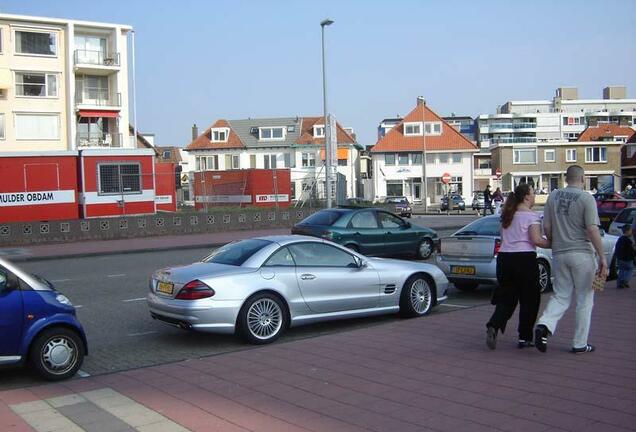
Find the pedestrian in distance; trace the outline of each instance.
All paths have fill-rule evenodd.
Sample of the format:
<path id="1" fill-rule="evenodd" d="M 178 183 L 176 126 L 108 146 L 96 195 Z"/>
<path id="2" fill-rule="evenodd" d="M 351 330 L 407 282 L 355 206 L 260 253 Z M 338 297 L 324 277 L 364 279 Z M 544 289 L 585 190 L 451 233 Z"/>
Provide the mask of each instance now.
<path id="1" fill-rule="evenodd" d="M 634 260 L 636 257 L 636 253 L 634 249 L 634 244 L 632 238 L 632 226 L 627 224 L 622 226 L 622 231 L 623 235 L 619 238 L 615 246 L 615 253 L 618 269 L 617 288 L 621 289 L 630 287 L 629 282 L 632 276 L 634 268 Z"/>
<path id="2" fill-rule="evenodd" d="M 585 353 L 595 351 L 595 346 L 588 344 L 588 340 L 594 296 L 593 283 L 596 274 L 603 278 L 607 276 L 608 268 L 603 248 L 596 204 L 593 196 L 584 191 L 584 169 L 577 165 L 571 165 L 566 172 L 567 187 L 551 192 L 544 210 L 544 230 L 552 245 L 554 284 L 554 292 L 538 321 L 534 337 L 535 346 L 541 352 L 546 352 L 548 339 L 556 330 L 559 321 L 568 309 L 574 296 L 576 302 L 575 329 L 572 344 L 572 353 Z"/>
<path id="3" fill-rule="evenodd" d="M 487 214 L 486 212 L 489 210 L 491 214 L 495 214 L 493 213 L 492 202 L 492 193 L 490 189 L 490 185 L 487 185 L 484 191 L 484 214 L 482 215 L 486 216 Z"/>
<path id="4" fill-rule="evenodd" d="M 503 194 L 502 193 L 499 187 L 497 187 L 495 191 L 492 195 L 492 198 L 494 202 L 495 206 L 495 214 L 499 215 L 501 211 L 501 207 L 504 200 Z"/>
<path id="5" fill-rule="evenodd" d="M 508 321 L 514 312 L 518 302 L 520 308 L 518 330 L 519 335 L 518 348 L 533 347 L 533 331 L 540 303 L 539 273 L 537 260 L 536 247 L 549 248 L 551 243 L 543 236 L 540 215 L 532 210 L 535 200 L 534 188 L 527 184 L 520 184 L 508 196 L 501 213 L 501 246 L 497 256 L 496 271 L 498 284 L 493 294 L 492 303 L 496 305 L 495 310 L 487 324 L 487 346 L 491 349 L 496 349 L 497 332 L 504 333 Z"/>

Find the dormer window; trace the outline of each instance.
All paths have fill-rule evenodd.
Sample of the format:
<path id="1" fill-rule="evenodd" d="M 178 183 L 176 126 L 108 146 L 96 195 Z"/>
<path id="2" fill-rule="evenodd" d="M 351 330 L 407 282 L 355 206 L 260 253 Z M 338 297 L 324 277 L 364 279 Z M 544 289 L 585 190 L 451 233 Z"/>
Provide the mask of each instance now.
<path id="1" fill-rule="evenodd" d="M 325 136 L 325 129 L 324 125 L 314 125 L 313 130 L 313 134 L 314 138 L 324 138 Z"/>
<path id="2" fill-rule="evenodd" d="M 259 130 L 259 140 L 285 140 L 286 131 L 286 127 L 260 127 Z"/>
<path id="3" fill-rule="evenodd" d="M 227 142 L 229 134 L 229 128 L 213 128 L 211 131 L 211 141 L 214 142 Z"/>
<path id="4" fill-rule="evenodd" d="M 425 131 L 426 135 L 441 135 L 442 133 L 442 123 L 440 122 L 426 122 L 425 127 Z"/>
<path id="5" fill-rule="evenodd" d="M 405 122 L 404 125 L 404 135 L 407 136 L 421 136 L 422 134 L 422 123 L 420 122 Z"/>

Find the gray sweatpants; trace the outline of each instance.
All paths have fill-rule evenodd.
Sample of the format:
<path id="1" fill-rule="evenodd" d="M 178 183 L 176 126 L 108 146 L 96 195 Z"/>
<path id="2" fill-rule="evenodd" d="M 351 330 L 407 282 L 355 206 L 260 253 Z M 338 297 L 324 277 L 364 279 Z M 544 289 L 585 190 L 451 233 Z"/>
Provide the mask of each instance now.
<path id="1" fill-rule="evenodd" d="M 554 292 L 537 323 L 545 325 L 554 334 L 558 323 L 569 307 L 573 296 L 576 298 L 575 330 L 572 347 L 577 348 L 585 347 L 588 341 L 594 294 L 592 284 L 596 270 L 596 260 L 593 254 L 578 252 L 568 252 L 554 255 L 553 263 L 554 283 Z"/>

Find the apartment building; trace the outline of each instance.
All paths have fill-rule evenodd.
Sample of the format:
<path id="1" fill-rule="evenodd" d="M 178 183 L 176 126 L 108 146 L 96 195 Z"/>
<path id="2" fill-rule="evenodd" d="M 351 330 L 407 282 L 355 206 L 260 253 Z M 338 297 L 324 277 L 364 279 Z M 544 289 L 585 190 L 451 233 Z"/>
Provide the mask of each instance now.
<path id="1" fill-rule="evenodd" d="M 478 141 L 483 150 L 494 144 L 516 144 L 566 140 L 567 141 L 576 141 L 587 126 L 611 123 L 627 126 L 636 125 L 636 99 L 627 99 L 625 86 L 611 86 L 603 89 L 603 99 L 578 99 L 578 89 L 562 87 L 557 89 L 553 100 L 509 101 L 499 108 L 497 114 L 486 114 L 478 116 Z"/>
<path id="2" fill-rule="evenodd" d="M 634 137 L 634 128 L 612 124 L 605 124 L 597 126 L 591 126 L 584 130 L 577 141 L 559 140 L 530 143 L 497 143 L 491 146 L 493 166 L 503 173 L 499 186 L 504 190 L 512 190 L 520 183 L 530 183 L 535 189 L 548 191 L 565 186 L 565 174 L 568 166 L 575 164 L 582 166 L 586 172 L 585 188 L 589 190 L 593 189 L 611 191 L 622 189 L 622 165 L 621 160 L 624 155 L 622 148 L 626 141 Z"/>
<path id="3" fill-rule="evenodd" d="M 312 196 L 321 198 L 325 196 L 325 130 L 323 117 L 288 117 L 276 118 L 228 120 L 220 119 L 191 142 L 185 149 L 194 159 L 194 171 L 219 170 L 290 168 L 291 173 L 291 195 L 294 200 L 306 199 Z M 349 132 L 336 122 L 338 173 L 344 176 L 347 197 L 356 197 L 360 175 L 359 152 L 363 149 Z"/>
<path id="4" fill-rule="evenodd" d="M 127 39 L 132 27 L 124 25 L 16 15 L 0 14 L 0 152 L 71 151 L 87 148 L 134 148 L 134 140 L 129 140 Z"/>
<path id="5" fill-rule="evenodd" d="M 448 192 L 457 193 L 467 198 L 473 195 L 473 170 L 474 164 L 473 155 L 478 152 L 477 146 L 429 108 L 423 98 L 418 98 L 416 107 L 406 116 L 388 130 L 371 149 L 373 169 L 373 180 L 376 200 L 388 196 L 406 196 L 413 202 L 422 202 L 424 197 L 423 184 L 423 154 L 426 149 L 426 195 L 430 203 L 439 202 L 441 196 Z M 442 176 L 447 173 L 451 175 L 451 181 L 447 187 L 442 181 Z"/>

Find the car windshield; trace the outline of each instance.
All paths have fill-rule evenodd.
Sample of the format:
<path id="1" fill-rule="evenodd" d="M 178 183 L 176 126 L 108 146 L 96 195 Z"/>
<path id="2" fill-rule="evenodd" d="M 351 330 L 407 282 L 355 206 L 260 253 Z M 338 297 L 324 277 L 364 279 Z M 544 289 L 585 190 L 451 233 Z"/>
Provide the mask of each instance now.
<path id="1" fill-rule="evenodd" d="M 240 266 L 253 255 L 260 250 L 271 243 L 270 241 L 259 239 L 251 239 L 247 240 L 242 240 L 228 244 L 218 249 L 201 261 L 207 263 L 225 264 L 227 265 Z"/>
<path id="2" fill-rule="evenodd" d="M 315 225 L 330 226 L 334 224 L 344 213 L 339 211 L 329 210 L 322 210 L 308 217 L 301 222 L 301 224 L 308 225 Z"/>
<path id="3" fill-rule="evenodd" d="M 497 237 L 500 236 L 500 217 L 489 217 L 480 219 L 470 224 L 458 231 L 455 235 L 460 236 L 472 235 L 489 236 L 493 236 Z"/>

